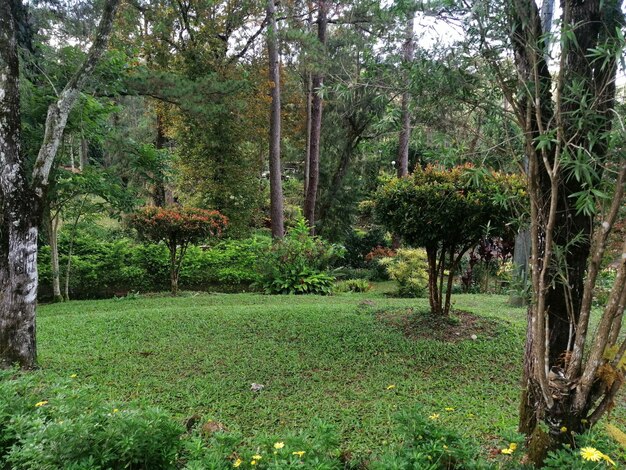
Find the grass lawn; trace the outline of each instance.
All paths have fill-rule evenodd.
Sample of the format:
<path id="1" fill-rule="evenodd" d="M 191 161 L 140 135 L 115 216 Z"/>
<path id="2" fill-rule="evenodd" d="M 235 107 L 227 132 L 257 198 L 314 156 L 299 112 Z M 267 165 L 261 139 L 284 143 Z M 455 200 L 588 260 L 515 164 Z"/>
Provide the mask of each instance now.
<path id="1" fill-rule="evenodd" d="M 248 437 L 264 432 L 279 434 L 286 429 L 308 428 L 316 418 L 336 425 L 342 436 L 344 450 L 360 458 L 395 442 L 395 411 L 420 406 L 425 414 L 439 414 L 438 421 L 480 441 L 484 446 L 501 445 L 515 431 L 526 311 L 508 306 L 504 296 L 455 295 L 455 307 L 479 315 L 479 321 L 468 328 L 455 327 L 458 334 L 450 341 L 434 340 L 427 325 L 422 325 L 417 337 L 407 333 L 414 324 L 407 310 L 425 311 L 428 301 L 384 298 L 381 286 L 373 293 L 330 296 L 266 296 L 251 294 L 186 295 L 180 298 L 160 297 L 96 301 L 82 301 L 41 306 L 38 319 L 39 359 L 45 374 L 68 376 L 75 373 L 81 383 L 94 386 L 94 391 L 116 402 L 138 400 L 168 409 L 181 419 L 196 414 L 207 416 Z M 252 382 L 266 385 L 260 393 L 250 391 Z"/>

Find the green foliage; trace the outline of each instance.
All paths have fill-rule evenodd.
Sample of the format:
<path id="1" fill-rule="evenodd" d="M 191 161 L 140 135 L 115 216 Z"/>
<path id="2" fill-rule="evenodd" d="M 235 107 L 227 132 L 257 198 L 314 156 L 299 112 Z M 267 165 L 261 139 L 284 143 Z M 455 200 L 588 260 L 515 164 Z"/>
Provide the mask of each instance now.
<path id="1" fill-rule="evenodd" d="M 340 292 L 351 292 L 362 293 L 370 291 L 372 287 L 370 282 L 364 279 L 347 279 L 349 280 L 342 281 L 336 284 L 335 291 Z"/>
<path id="2" fill-rule="evenodd" d="M 476 244 L 486 232 L 488 227 L 491 231 L 500 232 L 504 230 L 507 223 L 511 222 L 513 215 L 512 208 L 524 194 L 522 180 L 517 176 L 493 172 L 481 178 L 478 183 L 472 178 L 471 167 L 456 167 L 451 170 L 444 170 L 430 166 L 424 170 L 418 169 L 410 177 L 392 179 L 380 187 L 376 196 L 376 214 L 381 223 L 393 232 L 401 235 L 407 244 L 412 246 L 436 249 L 442 246 L 451 247 L 460 247 Z"/>
<path id="3" fill-rule="evenodd" d="M 308 226 L 305 220 L 301 218 L 296 223 L 288 232 L 284 238 L 275 242 L 269 252 L 259 260 L 259 267 L 261 275 L 259 285 L 267 294 L 332 294 L 335 277 L 328 274 L 329 267 L 343 256 L 343 247 L 329 243 L 319 237 L 310 235 Z"/>
<path id="4" fill-rule="evenodd" d="M 398 417 L 400 429 L 404 444 L 397 452 L 392 451 L 385 454 L 371 465 L 372 470 L 388 470 L 413 469 L 434 470 L 471 469 L 490 468 L 487 464 L 479 459 L 479 449 L 476 444 L 456 433 L 442 427 L 434 422 L 439 415 L 431 415 L 428 419 L 422 409 L 401 413 Z"/>
<path id="5" fill-rule="evenodd" d="M 397 282 L 398 286 L 398 294 L 403 297 L 424 297 L 428 289 L 428 264 L 426 252 L 422 249 L 399 249 L 395 256 L 382 258 L 379 263 L 386 268 L 388 274 L 391 279 Z"/>
<path id="6" fill-rule="evenodd" d="M 555 451 L 549 452 L 548 456 L 544 463 L 544 468 L 549 469 L 563 469 L 565 468 L 575 470 L 610 468 L 616 468 L 614 461 L 617 463 L 619 469 L 619 459 L 624 457 L 624 450 L 619 447 L 615 442 L 609 440 L 606 435 L 599 433 L 595 429 L 580 435 L 576 436 L 576 447 L 572 448 L 570 445 L 566 445 Z"/>
<path id="7" fill-rule="evenodd" d="M 0 467 L 15 469 L 45 469 L 62 468 L 66 469 L 155 468 L 163 469 L 174 468 L 182 427 L 171 419 L 170 415 L 156 408 L 138 408 L 133 405 L 113 405 L 102 400 L 88 388 L 79 388 L 73 378 L 62 379 L 50 385 L 38 382 L 38 376 L 20 375 L 13 371 L 0 371 L 0 394 L 4 398 L 0 403 Z"/>
<path id="8" fill-rule="evenodd" d="M 390 241 L 384 230 L 379 227 L 375 227 L 366 232 L 362 232 L 354 230 L 349 233 L 344 242 L 346 252 L 344 258 L 345 265 L 353 268 L 369 268 L 371 264 L 371 260 L 366 259 L 368 254 L 377 247 L 390 247 Z"/>
<path id="9" fill-rule="evenodd" d="M 130 239 L 117 237 L 109 232 L 92 234 L 80 229 L 74 241 L 70 287 L 71 297 L 76 299 L 106 297 L 114 295 L 124 295 L 129 292 L 158 292 L 168 288 L 169 253 L 163 245 L 139 244 Z M 259 280 L 256 261 L 269 249 L 271 242 L 269 238 L 256 236 L 248 239 L 221 241 L 208 249 L 192 246 L 188 248 L 180 274 L 180 283 L 183 288 L 193 290 L 208 290 L 239 291 L 249 289 L 251 284 Z M 38 261 L 40 281 L 40 297 L 46 300 L 51 294 L 50 247 L 42 246 L 39 252 Z M 69 241 L 68 234 L 62 233 L 59 246 L 60 254 L 61 278 L 64 279 Z"/>

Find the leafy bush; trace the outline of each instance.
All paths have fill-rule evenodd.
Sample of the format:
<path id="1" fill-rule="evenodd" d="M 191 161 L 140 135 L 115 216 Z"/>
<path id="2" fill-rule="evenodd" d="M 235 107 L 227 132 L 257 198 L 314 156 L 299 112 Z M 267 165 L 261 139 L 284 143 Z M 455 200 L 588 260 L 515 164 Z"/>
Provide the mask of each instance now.
<path id="1" fill-rule="evenodd" d="M 350 279 L 348 280 L 342 281 L 336 284 L 335 291 L 340 292 L 350 292 L 361 293 L 369 291 L 372 287 L 368 281 L 364 279 Z"/>
<path id="2" fill-rule="evenodd" d="M 400 432 L 404 439 L 404 444 L 400 449 L 391 451 L 372 463 L 371 470 L 412 469 L 435 470 L 470 469 L 490 468 L 487 464 L 479 460 L 479 449 L 476 444 L 459 436 L 455 433 L 438 426 L 433 420 L 425 417 L 423 413 L 418 410 L 400 413 L 398 420 L 400 427 Z"/>
<path id="3" fill-rule="evenodd" d="M 152 468 L 159 469 L 176 468 L 176 456 L 180 448 L 179 439 L 183 429 L 167 413 L 155 408 L 138 409 L 132 406 L 112 405 L 100 400 L 89 388 L 77 388 L 74 380 L 69 378 L 50 385 L 43 384 L 35 374 L 20 375 L 12 371 L 2 371 L 0 375 L 0 395 L 4 398 L 0 403 L 0 467 L 15 469 L 109 469 L 113 468 L 144 469 Z"/>
<path id="4" fill-rule="evenodd" d="M 390 246 L 390 241 L 387 236 L 385 231 L 379 227 L 375 227 L 366 232 L 362 232 L 354 230 L 349 233 L 344 243 L 346 251 L 344 259 L 346 266 L 353 268 L 369 268 L 372 260 L 367 258 L 368 254 L 376 247 L 382 247 L 386 248 Z"/>
<path id="5" fill-rule="evenodd" d="M 81 232 L 75 241 L 70 280 L 70 298 L 94 298 L 125 294 L 129 292 L 151 292 L 167 290 L 169 282 L 169 259 L 167 249 L 162 245 L 144 245 L 127 238 L 104 240 L 100 237 Z M 183 288 L 197 290 L 216 289 L 224 291 L 237 291 L 249 289 L 251 284 L 260 279 L 257 269 L 257 259 L 270 248 L 271 240 L 267 237 L 257 236 L 242 240 L 224 240 L 207 249 L 194 246 L 188 248 L 184 264 L 180 273 L 180 283 Z M 50 248 L 44 245 L 39 252 L 40 298 L 45 299 L 51 296 Z M 63 233 L 60 239 L 60 253 L 61 281 L 64 282 L 69 240 Z"/>
<path id="6" fill-rule="evenodd" d="M 563 469 L 565 468 L 575 470 L 607 468 L 617 468 L 613 460 L 617 461 L 619 456 L 624 452 L 614 443 L 609 441 L 603 436 L 593 430 L 592 431 L 576 436 L 576 449 L 569 446 L 564 446 L 555 451 L 549 452 L 548 457 L 545 461 L 543 468 L 550 469 Z"/>
<path id="7" fill-rule="evenodd" d="M 343 247 L 331 244 L 319 237 L 310 235 L 308 226 L 304 219 L 299 219 L 295 225 L 286 235 L 283 239 L 275 242 L 267 254 L 261 257 L 259 261 L 259 270 L 261 274 L 261 278 L 258 284 L 267 294 L 331 294 L 335 278 L 328 273 L 329 268 L 343 255 Z"/>
<path id="8" fill-rule="evenodd" d="M 388 257 L 380 259 L 380 264 L 385 267 L 390 278 L 398 283 L 398 294 L 403 297 L 424 297 L 428 288 L 428 264 L 426 251 L 422 249 L 399 249 L 394 257 Z"/>

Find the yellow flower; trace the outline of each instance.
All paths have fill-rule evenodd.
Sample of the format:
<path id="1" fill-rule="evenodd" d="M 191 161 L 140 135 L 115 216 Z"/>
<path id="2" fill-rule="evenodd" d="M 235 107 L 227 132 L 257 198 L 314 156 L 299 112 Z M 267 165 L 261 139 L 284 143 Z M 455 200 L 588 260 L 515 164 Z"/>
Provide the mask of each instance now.
<path id="1" fill-rule="evenodd" d="M 233 467 L 237 468 L 238 467 L 242 464 L 242 460 L 238 458 L 233 464 Z"/>
<path id="2" fill-rule="evenodd" d="M 48 401 L 46 400 L 38 402 L 33 406 L 38 407 L 40 407 L 45 405 L 48 404 Z"/>
<path id="3" fill-rule="evenodd" d="M 77 376 L 77 374 L 72 374 L 71 373 L 70 378 L 76 378 Z"/>
<path id="4" fill-rule="evenodd" d="M 614 461 L 608 456 L 604 454 L 602 454 L 602 459 L 603 459 L 607 462 L 614 466 L 616 465 Z"/>
<path id="5" fill-rule="evenodd" d="M 262 458 L 262 456 L 258 454 L 255 455 L 254 456 L 253 454 L 252 459 L 257 460 L 261 460 Z"/>
<path id="6" fill-rule="evenodd" d="M 307 452 L 303 451 L 296 451 L 291 453 L 294 455 L 298 455 L 296 456 L 301 457 Z"/>
<path id="7" fill-rule="evenodd" d="M 592 447 L 585 447 L 581 448 L 580 453 L 581 457 L 585 460 L 594 462 L 598 462 L 602 459 L 604 454 Z"/>
<path id="8" fill-rule="evenodd" d="M 429 416 L 430 421 L 431 420 L 436 420 L 441 416 L 437 413 L 435 413 Z"/>
<path id="9" fill-rule="evenodd" d="M 515 443 L 510 443 L 509 448 L 514 451 L 517 449 L 517 444 Z"/>
<path id="10" fill-rule="evenodd" d="M 251 463 L 252 467 L 253 466 L 257 465 L 257 461 L 256 460 L 252 460 Z"/>
<path id="11" fill-rule="evenodd" d="M 564 426 L 560 428 L 561 433 L 563 433 L 567 432 L 568 428 L 567 430 L 567 427 Z"/>
<path id="12" fill-rule="evenodd" d="M 386 387 L 387 390 L 391 390 L 395 388 L 397 386 L 393 384 L 391 384 Z"/>
<path id="13" fill-rule="evenodd" d="M 510 448 L 504 448 L 506 449 L 502 449 L 501 452 L 502 454 L 509 455 L 513 454 L 514 450 Z"/>
<path id="14" fill-rule="evenodd" d="M 274 444 L 274 448 L 277 449 L 281 449 L 285 446 L 284 442 L 277 442 Z"/>
<path id="15" fill-rule="evenodd" d="M 455 410 L 455 409 L 451 407 L 447 407 L 446 409 L 445 407 L 445 411 L 451 412 Z"/>
<path id="16" fill-rule="evenodd" d="M 119 411 L 119 409 L 115 408 L 114 410 L 113 408 L 113 413 L 118 413 Z"/>

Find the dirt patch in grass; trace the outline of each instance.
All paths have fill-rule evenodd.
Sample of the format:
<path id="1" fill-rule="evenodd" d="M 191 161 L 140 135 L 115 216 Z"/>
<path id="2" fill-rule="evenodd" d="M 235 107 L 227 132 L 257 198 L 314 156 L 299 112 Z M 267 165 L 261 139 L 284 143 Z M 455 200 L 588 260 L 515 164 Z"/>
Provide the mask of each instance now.
<path id="1" fill-rule="evenodd" d="M 452 312 L 449 317 L 432 316 L 429 312 L 409 308 L 407 309 L 388 309 L 376 311 L 375 316 L 380 322 L 388 326 L 401 331 L 406 337 L 413 339 L 432 339 L 454 343 L 459 341 L 492 339 L 498 335 L 498 323 L 493 320 L 483 318 L 466 311 L 457 310 Z"/>

